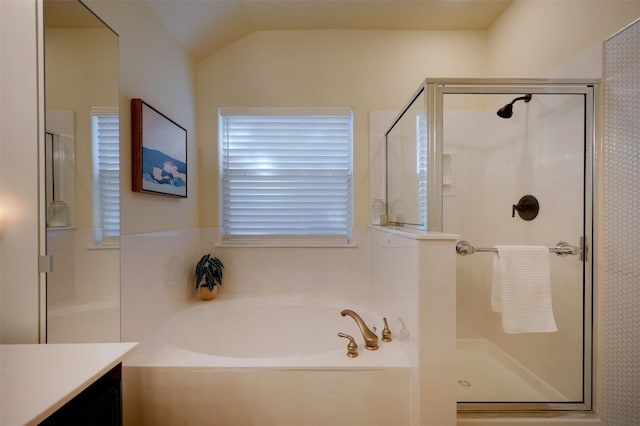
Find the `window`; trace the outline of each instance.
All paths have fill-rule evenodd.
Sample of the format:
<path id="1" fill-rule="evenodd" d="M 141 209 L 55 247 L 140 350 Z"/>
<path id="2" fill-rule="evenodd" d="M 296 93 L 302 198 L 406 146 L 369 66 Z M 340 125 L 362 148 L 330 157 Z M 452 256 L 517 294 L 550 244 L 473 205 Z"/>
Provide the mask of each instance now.
<path id="1" fill-rule="evenodd" d="M 96 245 L 119 245 L 120 225 L 120 190 L 119 167 L 120 163 L 119 148 L 119 117 L 118 110 L 114 108 L 95 108 L 91 109 L 92 125 L 93 178 L 93 207 L 94 229 L 94 240 Z"/>
<path id="2" fill-rule="evenodd" d="M 416 160 L 418 187 L 418 223 L 423 223 L 426 228 L 427 222 L 427 169 L 428 165 L 427 142 L 428 137 L 427 132 L 427 115 L 422 111 L 418 111 L 416 118 Z"/>
<path id="3" fill-rule="evenodd" d="M 267 242 L 297 241 L 301 242 L 346 243 L 351 240 L 352 204 L 352 113 L 350 109 L 332 109 L 222 108 L 219 113 L 221 175 L 221 210 L 222 226 L 221 233 L 223 240 L 238 242 L 252 241 Z"/>

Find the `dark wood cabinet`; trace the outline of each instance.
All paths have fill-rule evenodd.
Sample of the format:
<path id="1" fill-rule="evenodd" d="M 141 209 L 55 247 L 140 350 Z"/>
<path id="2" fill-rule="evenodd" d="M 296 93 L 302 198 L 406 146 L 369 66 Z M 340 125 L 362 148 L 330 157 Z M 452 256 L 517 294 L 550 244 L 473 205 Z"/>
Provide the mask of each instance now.
<path id="1" fill-rule="evenodd" d="M 121 378 L 121 363 L 120 363 L 46 419 L 40 424 L 46 426 L 111 426 L 122 425 Z"/>

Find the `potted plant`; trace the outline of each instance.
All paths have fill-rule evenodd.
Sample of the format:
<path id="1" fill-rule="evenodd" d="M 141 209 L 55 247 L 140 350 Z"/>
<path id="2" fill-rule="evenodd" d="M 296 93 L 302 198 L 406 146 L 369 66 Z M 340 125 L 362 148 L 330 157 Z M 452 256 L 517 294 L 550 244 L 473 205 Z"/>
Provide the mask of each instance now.
<path id="1" fill-rule="evenodd" d="M 205 254 L 196 265 L 195 274 L 196 290 L 199 290 L 201 297 L 205 300 L 213 300 L 217 295 L 219 288 L 222 284 L 223 272 L 224 267 L 222 262 L 217 257 L 213 257 L 209 254 Z"/>

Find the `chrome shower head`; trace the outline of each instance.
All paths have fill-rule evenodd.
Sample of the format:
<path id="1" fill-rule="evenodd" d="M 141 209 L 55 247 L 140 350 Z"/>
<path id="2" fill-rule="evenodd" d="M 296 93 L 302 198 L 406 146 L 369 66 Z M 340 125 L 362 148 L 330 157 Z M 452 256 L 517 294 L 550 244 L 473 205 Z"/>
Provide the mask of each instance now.
<path id="1" fill-rule="evenodd" d="M 516 101 L 521 100 L 523 100 L 528 103 L 531 100 L 532 96 L 531 94 L 526 94 L 526 95 L 519 97 L 516 98 L 509 103 L 504 106 L 497 111 L 497 114 L 499 117 L 507 119 L 512 117 L 513 113 L 513 105 Z"/>

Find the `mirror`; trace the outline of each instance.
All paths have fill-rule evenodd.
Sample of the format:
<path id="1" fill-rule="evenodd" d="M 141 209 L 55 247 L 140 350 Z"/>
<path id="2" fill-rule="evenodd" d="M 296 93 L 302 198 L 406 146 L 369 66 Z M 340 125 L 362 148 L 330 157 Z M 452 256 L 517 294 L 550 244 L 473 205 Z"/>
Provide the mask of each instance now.
<path id="1" fill-rule="evenodd" d="M 47 253 L 52 259 L 52 271 L 47 274 L 47 343 L 120 342 L 119 163 L 119 61 L 118 36 L 82 3 L 75 0 L 44 0 L 45 90 L 45 161 L 47 217 Z"/>
<path id="2" fill-rule="evenodd" d="M 386 133 L 387 201 L 387 213 L 389 220 L 388 224 L 422 230 L 426 229 L 427 205 L 427 121 L 424 91 L 421 90 Z"/>

